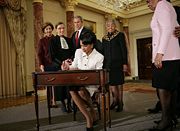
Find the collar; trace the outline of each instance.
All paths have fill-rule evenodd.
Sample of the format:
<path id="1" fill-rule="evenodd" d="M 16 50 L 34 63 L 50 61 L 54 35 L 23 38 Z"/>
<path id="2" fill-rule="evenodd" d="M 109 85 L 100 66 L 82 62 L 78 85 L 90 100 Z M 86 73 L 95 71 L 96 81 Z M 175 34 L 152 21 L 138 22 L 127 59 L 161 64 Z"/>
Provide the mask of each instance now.
<path id="1" fill-rule="evenodd" d="M 120 31 L 116 30 L 113 32 L 112 33 L 110 36 L 107 32 L 106 35 L 102 38 L 108 41 L 110 41 L 111 40 L 119 34 L 119 32 Z"/>
<path id="2" fill-rule="evenodd" d="M 78 38 L 79 36 L 80 35 L 82 30 L 83 30 L 84 27 L 83 26 L 78 30 L 76 31 L 79 31 Z"/>
<path id="3" fill-rule="evenodd" d="M 82 55 L 84 57 L 90 57 L 91 57 L 93 53 L 94 54 L 96 51 L 95 47 L 90 54 L 89 55 L 90 56 L 87 56 L 87 55 L 84 51 Z"/>

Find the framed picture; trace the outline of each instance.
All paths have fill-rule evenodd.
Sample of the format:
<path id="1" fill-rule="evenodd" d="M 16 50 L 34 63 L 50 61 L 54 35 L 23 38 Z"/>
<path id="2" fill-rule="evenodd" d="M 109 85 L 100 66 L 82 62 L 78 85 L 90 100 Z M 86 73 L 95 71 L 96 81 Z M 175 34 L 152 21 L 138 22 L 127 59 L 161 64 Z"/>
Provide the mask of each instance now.
<path id="1" fill-rule="evenodd" d="M 84 27 L 88 29 L 89 29 L 95 33 L 96 33 L 96 22 L 91 21 L 87 20 L 84 20 Z"/>

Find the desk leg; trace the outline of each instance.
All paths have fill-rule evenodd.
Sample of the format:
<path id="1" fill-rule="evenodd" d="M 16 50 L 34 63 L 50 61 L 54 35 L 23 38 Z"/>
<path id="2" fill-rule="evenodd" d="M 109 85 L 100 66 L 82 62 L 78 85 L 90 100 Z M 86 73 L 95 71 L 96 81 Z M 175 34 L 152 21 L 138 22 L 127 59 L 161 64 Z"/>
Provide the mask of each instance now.
<path id="1" fill-rule="evenodd" d="M 104 127 L 104 131 L 106 131 L 106 103 L 105 94 L 103 92 L 101 96 L 102 100 L 102 106 L 103 118 L 103 122 L 104 124 L 103 123 Z"/>
<path id="2" fill-rule="evenodd" d="M 51 94 L 50 96 L 51 93 L 51 89 L 54 87 L 47 86 L 47 102 L 48 110 L 48 114 L 49 124 L 51 124 L 51 113 L 50 108 L 51 98 Z"/>
<path id="3" fill-rule="evenodd" d="M 40 127 L 39 122 L 39 113 L 38 100 L 37 87 L 35 86 L 34 90 L 35 88 L 35 106 L 36 116 L 37 124 L 36 122 L 37 125 L 36 126 L 38 131 L 39 131 L 39 125 Z"/>
<path id="4" fill-rule="evenodd" d="M 109 119 L 108 123 L 110 129 L 111 127 L 111 120 L 110 107 L 110 92 L 108 90 L 107 95 L 107 104 L 108 116 L 108 121 Z"/>

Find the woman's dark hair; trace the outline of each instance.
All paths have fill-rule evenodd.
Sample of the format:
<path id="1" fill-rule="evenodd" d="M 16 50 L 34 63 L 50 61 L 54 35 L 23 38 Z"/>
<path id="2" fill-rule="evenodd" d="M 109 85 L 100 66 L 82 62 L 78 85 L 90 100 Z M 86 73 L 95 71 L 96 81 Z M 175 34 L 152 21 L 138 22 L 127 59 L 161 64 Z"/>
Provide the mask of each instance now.
<path id="1" fill-rule="evenodd" d="M 55 26 L 56 30 L 58 26 L 65 23 L 61 22 L 58 22 Z"/>
<path id="2" fill-rule="evenodd" d="M 93 44 L 95 44 L 97 40 L 96 37 L 96 36 L 93 32 L 89 30 L 90 31 L 83 32 L 80 38 L 80 39 L 84 45 Z"/>
<path id="3" fill-rule="evenodd" d="M 53 31 L 54 27 L 53 24 L 49 22 L 45 22 L 42 27 L 42 31 L 44 34 L 44 31 L 47 26 L 51 26 L 51 27 Z"/>

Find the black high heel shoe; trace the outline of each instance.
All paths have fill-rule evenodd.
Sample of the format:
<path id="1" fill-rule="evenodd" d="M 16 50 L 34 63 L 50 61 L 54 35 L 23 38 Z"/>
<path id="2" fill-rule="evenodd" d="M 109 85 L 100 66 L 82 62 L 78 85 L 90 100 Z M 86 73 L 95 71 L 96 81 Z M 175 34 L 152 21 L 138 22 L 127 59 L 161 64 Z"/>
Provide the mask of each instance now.
<path id="1" fill-rule="evenodd" d="M 162 111 L 161 105 L 159 100 L 156 104 L 157 105 L 153 108 L 148 109 L 147 111 L 150 113 L 155 114 L 160 112 L 161 111 Z"/>
<path id="2" fill-rule="evenodd" d="M 178 120 L 175 118 L 173 118 L 172 121 L 172 125 L 175 129 L 177 124 L 178 124 Z M 153 122 L 156 124 L 158 124 L 162 121 L 160 120 L 156 121 Z"/>
<path id="3" fill-rule="evenodd" d="M 159 126 L 154 127 L 151 129 L 148 130 L 151 131 L 172 131 L 173 127 L 173 125 L 172 120 L 168 125 L 162 128 L 157 127 Z"/>
<path id="4" fill-rule="evenodd" d="M 156 124 L 159 124 L 161 121 L 162 120 L 158 120 L 153 122 Z"/>
<path id="5" fill-rule="evenodd" d="M 88 128 L 87 126 L 86 131 L 93 131 L 93 127 Z"/>
<path id="6" fill-rule="evenodd" d="M 121 102 L 120 101 L 117 105 L 116 113 L 117 112 L 122 112 L 123 110 L 123 105 L 125 105 Z"/>
<path id="7" fill-rule="evenodd" d="M 99 125 L 98 124 L 99 120 L 94 120 L 93 122 L 93 126 Z"/>
<path id="8" fill-rule="evenodd" d="M 178 122 L 177 118 L 173 118 L 172 121 L 173 127 L 176 128 L 176 126 L 178 123 Z"/>
<path id="9" fill-rule="evenodd" d="M 73 108 L 70 101 L 69 103 L 68 101 L 67 106 L 67 113 L 71 113 L 73 110 Z"/>
<path id="10" fill-rule="evenodd" d="M 110 110 L 112 110 L 117 106 L 117 102 L 113 101 L 113 102 L 110 106 Z"/>

